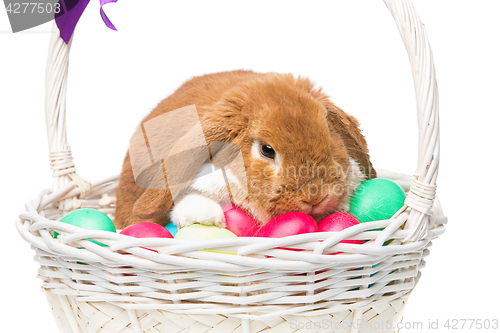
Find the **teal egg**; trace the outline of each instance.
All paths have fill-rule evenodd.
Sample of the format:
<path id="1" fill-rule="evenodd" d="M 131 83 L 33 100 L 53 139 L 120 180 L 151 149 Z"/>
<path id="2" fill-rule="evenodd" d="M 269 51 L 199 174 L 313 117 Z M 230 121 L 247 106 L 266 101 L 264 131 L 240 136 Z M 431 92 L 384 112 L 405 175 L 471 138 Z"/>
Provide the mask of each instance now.
<path id="1" fill-rule="evenodd" d="M 178 228 L 173 222 L 169 222 L 166 226 L 166 229 L 170 232 L 173 237 L 175 237 L 176 233 L 178 232 Z"/>
<path id="2" fill-rule="evenodd" d="M 89 230 L 101 230 L 105 231 L 116 232 L 116 229 L 112 220 L 104 213 L 94 209 L 82 208 L 71 212 L 64 216 L 60 221 L 79 227 Z M 100 246 L 106 246 L 108 245 L 89 239 L 87 239 Z M 54 232 L 54 237 L 57 238 L 60 233 Z"/>
<path id="3" fill-rule="evenodd" d="M 402 188 L 394 182 L 388 179 L 378 178 L 373 178 L 362 183 L 354 194 L 351 200 L 349 212 L 357 218 L 361 223 L 365 222 L 383 220 L 391 218 L 404 204 L 406 197 Z"/>

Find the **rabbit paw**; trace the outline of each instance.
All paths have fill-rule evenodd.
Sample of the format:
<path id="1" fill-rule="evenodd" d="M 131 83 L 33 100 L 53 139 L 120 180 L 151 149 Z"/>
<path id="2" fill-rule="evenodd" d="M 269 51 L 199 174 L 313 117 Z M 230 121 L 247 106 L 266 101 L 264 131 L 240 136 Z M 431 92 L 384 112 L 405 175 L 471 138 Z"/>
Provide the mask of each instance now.
<path id="1" fill-rule="evenodd" d="M 182 199 L 173 209 L 171 214 L 171 218 L 174 224 L 181 228 L 196 223 L 207 225 L 214 225 L 221 228 L 225 228 L 225 219 L 222 207 L 218 203 L 211 199 L 197 194 L 191 194 Z"/>

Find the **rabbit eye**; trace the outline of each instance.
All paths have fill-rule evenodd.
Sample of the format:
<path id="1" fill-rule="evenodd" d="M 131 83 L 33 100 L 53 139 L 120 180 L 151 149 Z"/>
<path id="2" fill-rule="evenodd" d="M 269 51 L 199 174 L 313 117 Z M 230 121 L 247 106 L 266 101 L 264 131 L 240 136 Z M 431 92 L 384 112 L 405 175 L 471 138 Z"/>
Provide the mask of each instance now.
<path id="1" fill-rule="evenodd" d="M 273 148 L 269 145 L 261 145 L 261 150 L 260 148 L 261 153 L 264 157 L 269 158 L 274 160 L 276 154 Z"/>

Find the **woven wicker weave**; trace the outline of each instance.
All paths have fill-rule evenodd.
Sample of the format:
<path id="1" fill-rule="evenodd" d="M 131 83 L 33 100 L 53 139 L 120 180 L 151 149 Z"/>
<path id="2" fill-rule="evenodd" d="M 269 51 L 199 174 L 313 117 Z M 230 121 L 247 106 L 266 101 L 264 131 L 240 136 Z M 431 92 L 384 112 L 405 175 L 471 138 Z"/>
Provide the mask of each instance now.
<path id="1" fill-rule="evenodd" d="M 277 239 L 233 238 L 196 242 L 173 239 L 137 239 L 109 232 L 85 230 L 57 221 L 73 209 L 84 207 L 99 209 L 113 218 L 117 177 L 111 177 L 98 182 L 88 183 L 75 173 L 69 146 L 66 141 L 65 114 L 65 96 L 70 43 L 66 44 L 55 33 L 52 38 L 47 65 L 46 98 L 46 113 L 51 163 L 55 179 L 52 190 L 46 190 L 28 203 L 16 222 L 20 234 L 36 252 L 42 286 L 61 332 L 293 332 L 397 332 L 407 299 L 418 281 L 431 241 L 444 232 L 446 220 L 435 195 L 439 156 L 438 97 L 432 55 L 423 26 L 409 0 L 384 0 L 394 17 L 408 52 L 412 68 L 417 99 L 419 134 L 418 166 L 413 177 L 378 170 L 379 177 L 393 179 L 405 189 L 407 197 L 404 207 L 389 220 L 363 223 L 340 232 L 304 234 Z M 362 245 L 339 243 L 342 239 L 359 239 L 368 240 Z M 199 249 L 234 251 L 238 255 L 204 251 Z M 102 247 L 90 242 L 88 237 L 110 246 Z M 278 250 L 284 246 L 306 251 Z M 52 237 L 54 230 L 61 233 L 57 240 Z M 339 255 L 327 255 L 341 251 Z"/>

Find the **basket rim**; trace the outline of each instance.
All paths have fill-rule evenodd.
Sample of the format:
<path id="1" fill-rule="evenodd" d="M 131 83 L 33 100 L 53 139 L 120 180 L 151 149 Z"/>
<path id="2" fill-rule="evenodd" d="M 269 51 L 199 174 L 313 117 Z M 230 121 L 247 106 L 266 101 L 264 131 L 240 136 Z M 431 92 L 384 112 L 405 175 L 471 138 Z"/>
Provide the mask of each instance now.
<path id="1" fill-rule="evenodd" d="M 364 262 L 382 261 L 388 257 L 424 250 L 433 239 L 444 233 L 447 219 L 443 214 L 438 202 L 436 202 L 434 227 L 430 229 L 425 238 L 407 243 L 400 242 L 412 231 L 398 229 L 406 221 L 412 209 L 407 207 L 390 219 L 362 223 L 338 232 L 320 232 L 296 235 L 279 238 L 244 237 L 197 241 L 161 238 L 136 238 L 106 231 L 88 230 L 61 222 L 51 217 L 45 217 L 45 210 L 54 208 L 50 206 L 59 200 L 65 191 L 68 196 L 73 191 L 78 191 L 78 186 L 74 182 L 57 192 L 41 191 L 39 195 L 26 204 L 27 211 L 20 214 L 16 222 L 18 230 L 23 238 L 34 246 L 50 252 L 63 254 L 67 256 L 75 256 L 75 260 L 82 260 L 98 261 L 104 258 L 106 262 L 116 261 L 125 264 L 119 253 L 125 251 L 152 262 L 162 262 L 161 257 L 167 257 L 183 266 L 179 260 L 172 259 L 179 254 L 189 253 L 189 259 L 183 256 L 183 260 L 199 264 L 199 269 L 208 269 L 220 262 L 220 269 L 230 269 L 245 270 L 238 261 L 243 256 L 251 256 L 257 253 L 274 257 L 274 262 L 269 262 L 268 258 L 252 258 L 246 267 L 265 267 L 283 271 L 317 269 L 320 265 L 331 264 L 351 264 L 358 265 Z M 104 187 L 114 191 L 117 177 L 108 177 L 93 184 L 93 190 L 100 193 Z M 346 239 L 366 239 L 374 241 L 361 244 L 347 244 L 339 242 Z M 90 238 L 110 246 L 103 248 L 87 240 Z M 53 230 L 61 234 L 57 239 L 51 237 Z M 228 251 L 236 253 L 221 253 L 212 251 Z M 390 239 L 396 240 L 389 244 L 383 244 Z M 143 248 L 151 248 L 159 253 L 149 251 Z M 333 256 L 328 253 L 345 252 Z M 113 208 L 103 208 L 112 213 Z M 62 216 L 63 212 L 57 211 L 56 215 Z M 287 249 L 299 249 L 304 251 L 291 251 Z M 383 227 L 382 231 L 372 230 Z M 394 176 L 401 178 L 400 173 Z M 86 249 L 76 249 L 82 246 Z"/>

